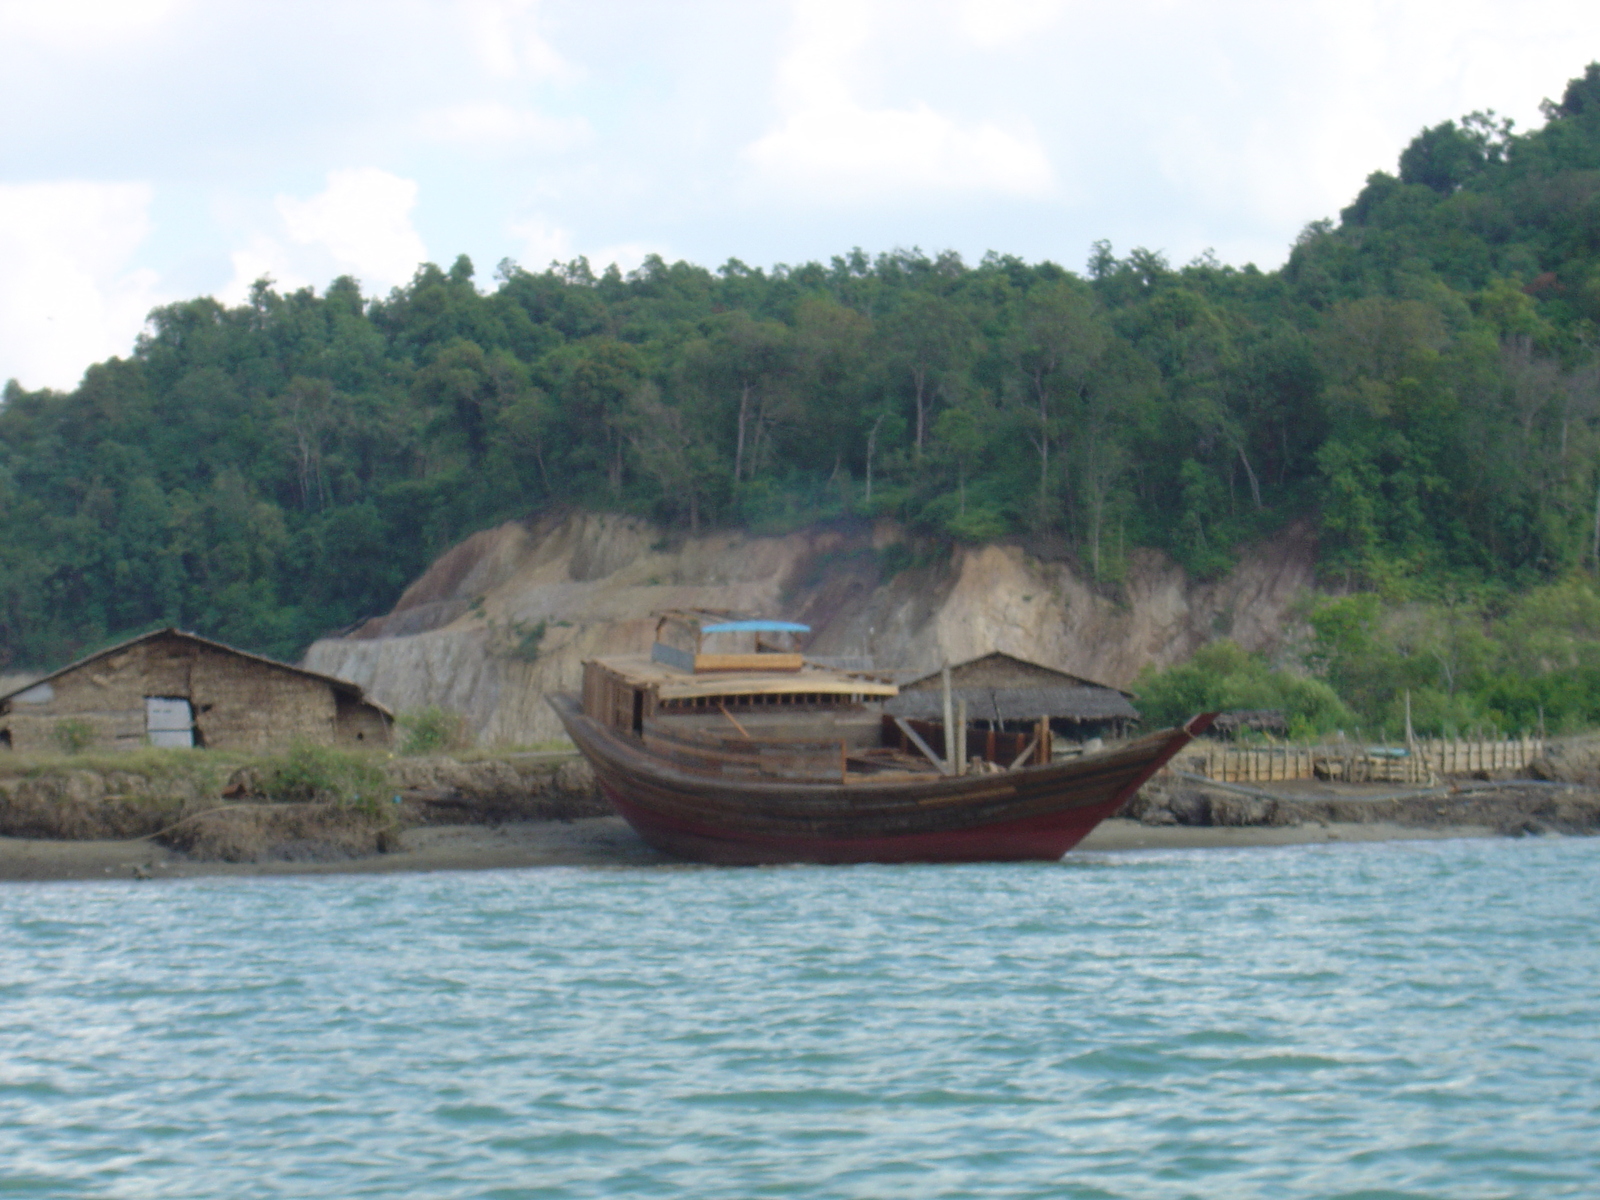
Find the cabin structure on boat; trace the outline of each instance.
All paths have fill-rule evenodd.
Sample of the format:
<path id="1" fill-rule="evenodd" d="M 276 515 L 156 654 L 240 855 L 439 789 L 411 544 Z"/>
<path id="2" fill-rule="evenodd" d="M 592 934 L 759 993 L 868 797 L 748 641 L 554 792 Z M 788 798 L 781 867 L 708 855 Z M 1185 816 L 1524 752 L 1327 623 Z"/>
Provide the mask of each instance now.
<path id="1" fill-rule="evenodd" d="M 365 697 L 360 686 L 171 628 L 144 634 L 67 665 L 0 697 L 0 749 L 31 752 L 132 750 L 146 745 L 272 752 L 297 742 L 325 745 L 388 746 L 394 719 L 387 709 Z"/>
<path id="2" fill-rule="evenodd" d="M 1093 739 L 1121 740 L 1140 719 L 1131 694 L 1104 684 L 997 651 L 949 667 L 949 685 L 953 705 L 965 707 L 971 740 L 992 731 L 1016 733 L 1036 730 L 1043 720 L 1053 741 L 1080 745 Z M 891 714 L 923 721 L 942 720 L 945 683 L 942 668 L 901 684 L 899 696 L 884 707 Z"/>
<path id="3" fill-rule="evenodd" d="M 896 686 L 880 677 L 807 664 L 797 646 L 808 627 L 786 622 L 739 618 L 729 613 L 695 610 L 666 612 L 659 619 L 651 654 L 596 659 L 584 663 L 582 712 L 613 730 L 639 739 L 646 748 L 683 767 L 751 777 L 843 777 L 850 754 L 880 745 L 881 701 L 896 694 Z"/>
<path id="4" fill-rule="evenodd" d="M 1020 671 L 1044 672 L 1057 693 L 1064 678 L 1081 691 L 1094 685 L 1001 654 L 965 664 L 947 705 L 941 672 L 912 684 L 923 688 L 907 692 L 882 675 L 823 666 L 806 659 L 797 646 L 806 626 L 705 611 L 679 611 L 661 616 L 651 654 L 591 660 L 585 667 L 582 713 L 683 767 L 726 774 L 750 770 L 755 777 L 847 779 L 852 773 L 876 774 L 889 770 L 954 774 L 1051 762 L 1051 699 L 1064 722 L 1106 713 L 1102 727 L 1137 716 L 1122 693 L 1109 689 L 1121 707 L 1103 700 L 1092 710 L 1086 700 L 1065 709 L 1059 695 L 1042 697 L 1037 687 L 1015 696 L 995 683 L 1015 682 Z"/>

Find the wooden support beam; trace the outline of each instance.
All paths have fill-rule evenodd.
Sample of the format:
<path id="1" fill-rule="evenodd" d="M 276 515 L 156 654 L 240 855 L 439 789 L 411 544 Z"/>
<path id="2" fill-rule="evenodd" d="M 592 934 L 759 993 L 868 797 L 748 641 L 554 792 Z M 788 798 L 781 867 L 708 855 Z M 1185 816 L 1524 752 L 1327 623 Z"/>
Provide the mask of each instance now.
<path id="1" fill-rule="evenodd" d="M 746 740 L 750 740 L 750 735 L 741 723 L 730 713 L 725 704 L 719 703 L 718 706 L 723 716 L 731 723 Z"/>
<path id="2" fill-rule="evenodd" d="M 962 698 L 957 701 L 955 731 L 953 748 L 947 746 L 947 757 L 952 758 L 955 775 L 965 775 L 967 767 L 967 727 L 968 715 L 966 699 Z"/>
<path id="3" fill-rule="evenodd" d="M 1030 756 L 1034 753 L 1039 744 L 1037 733 L 1010 764 L 1007 770 L 1016 770 Z"/>
<path id="4" fill-rule="evenodd" d="M 909 724 L 904 718 L 896 716 L 894 720 L 896 725 L 900 730 L 942 774 L 948 775 L 950 772 L 946 762 L 938 757 L 927 743 Z"/>
<path id="5" fill-rule="evenodd" d="M 955 747 L 955 728 L 952 704 L 952 693 L 951 672 L 947 661 L 942 668 L 942 707 L 944 750 L 945 760 L 949 765 L 948 774 L 957 772 L 958 754 Z"/>

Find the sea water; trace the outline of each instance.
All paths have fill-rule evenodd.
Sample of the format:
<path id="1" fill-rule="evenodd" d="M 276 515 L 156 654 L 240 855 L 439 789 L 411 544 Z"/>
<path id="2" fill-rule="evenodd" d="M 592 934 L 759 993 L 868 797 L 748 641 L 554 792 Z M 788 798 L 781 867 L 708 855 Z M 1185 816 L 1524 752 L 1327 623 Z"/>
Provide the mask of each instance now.
<path id="1" fill-rule="evenodd" d="M 537 869 L 510 872 L 24 885 L 0 888 L 0 1195 L 83 1197 L 1253 1197 L 1600 1197 L 1600 840 L 1530 839 L 1076 855 L 1059 864 L 952 867 Z"/>

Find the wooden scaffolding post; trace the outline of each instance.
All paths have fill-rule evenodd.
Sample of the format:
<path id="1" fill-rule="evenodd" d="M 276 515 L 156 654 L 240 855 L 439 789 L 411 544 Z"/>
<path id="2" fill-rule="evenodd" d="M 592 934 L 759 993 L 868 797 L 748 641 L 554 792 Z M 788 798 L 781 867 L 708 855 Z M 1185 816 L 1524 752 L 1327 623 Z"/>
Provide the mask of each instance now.
<path id="1" fill-rule="evenodd" d="M 951 671 L 947 660 L 942 667 L 942 712 L 943 722 L 945 774 L 955 774 L 955 751 L 954 718 L 952 702 Z"/>
<path id="2" fill-rule="evenodd" d="M 957 700 L 955 736 L 953 757 L 955 775 L 965 775 L 967 767 L 967 728 L 968 718 L 967 703 L 963 697 Z"/>

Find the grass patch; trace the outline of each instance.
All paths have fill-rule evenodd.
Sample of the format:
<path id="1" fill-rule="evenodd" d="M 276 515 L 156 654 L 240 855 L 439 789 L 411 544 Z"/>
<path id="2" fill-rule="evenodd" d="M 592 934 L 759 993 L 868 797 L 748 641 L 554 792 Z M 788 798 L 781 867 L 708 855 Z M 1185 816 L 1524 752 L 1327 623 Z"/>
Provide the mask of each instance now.
<path id="1" fill-rule="evenodd" d="M 121 773 L 143 776 L 156 783 L 188 783 L 201 790 L 219 790 L 230 771 L 248 760 L 246 756 L 221 757 L 214 751 L 199 749 L 158 748 L 145 746 L 127 751 L 100 750 L 71 754 L 20 753 L 0 755 L 0 776 L 35 778 L 55 772 L 90 771 L 102 774 Z"/>
<path id="2" fill-rule="evenodd" d="M 95 739 L 95 728 L 91 723 L 79 718 L 66 718 L 57 722 L 53 731 L 53 738 L 64 754 L 71 755 L 79 754 L 92 745 Z"/>
<path id="3" fill-rule="evenodd" d="M 519 622 L 513 624 L 512 631 L 516 640 L 509 654 L 514 658 L 530 663 L 538 660 L 540 647 L 547 630 L 547 623 L 543 620 L 531 625 Z"/>
<path id="4" fill-rule="evenodd" d="M 888 545 L 878 552 L 878 562 L 882 579 L 887 581 L 904 572 L 920 570 L 937 565 L 948 559 L 951 547 L 936 543 L 909 544 L 903 541 L 898 541 Z"/>
<path id="5" fill-rule="evenodd" d="M 467 749 L 471 743 L 463 716 L 435 705 L 399 713 L 395 721 L 403 736 L 399 752 L 403 755 L 432 755 Z"/>
<path id="6" fill-rule="evenodd" d="M 268 760 L 261 765 L 260 790 L 270 800 L 285 803 L 321 802 L 377 812 L 389 790 L 387 778 L 380 765 L 367 756 L 330 747 L 302 743 L 293 747 L 284 755 Z"/>
<path id="7" fill-rule="evenodd" d="M 140 750 L 67 755 L 0 756 L 0 834 L 16 837 L 78 839 L 143 837 L 198 809 L 217 804 L 223 782 L 238 760 L 220 760 L 201 751 L 144 747 Z"/>

